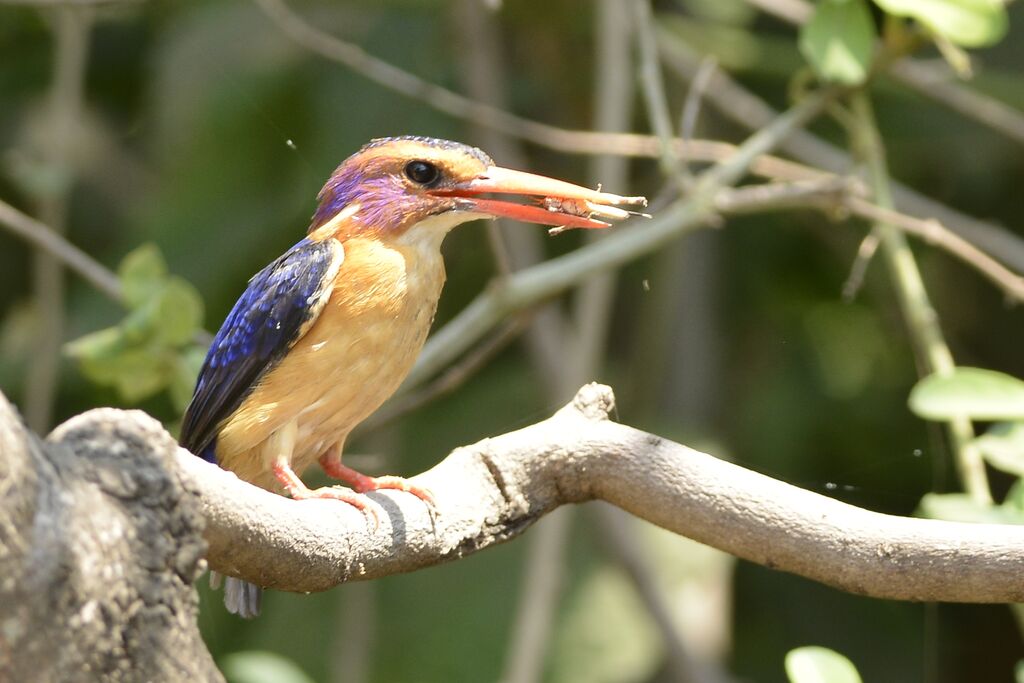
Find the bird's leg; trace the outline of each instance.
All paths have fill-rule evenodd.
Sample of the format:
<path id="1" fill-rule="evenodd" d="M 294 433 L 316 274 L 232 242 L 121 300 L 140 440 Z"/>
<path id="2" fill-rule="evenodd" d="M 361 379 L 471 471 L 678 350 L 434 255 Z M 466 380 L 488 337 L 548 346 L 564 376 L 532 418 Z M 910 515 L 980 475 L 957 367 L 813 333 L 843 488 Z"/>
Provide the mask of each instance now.
<path id="1" fill-rule="evenodd" d="M 267 441 L 267 445 L 275 454 L 271 466 L 274 476 L 294 500 L 304 500 L 317 498 L 338 500 L 348 503 L 373 519 L 375 530 L 379 525 L 379 517 L 375 505 L 368 499 L 349 490 L 333 487 L 324 487 L 313 490 L 308 488 L 291 467 L 291 461 L 297 435 L 298 428 L 296 420 L 292 420 L 274 432 Z"/>
<path id="2" fill-rule="evenodd" d="M 376 505 L 358 492 L 338 487 L 323 487 L 315 489 L 309 489 L 293 470 L 284 458 L 279 458 L 273 463 L 272 470 L 275 476 L 289 494 L 293 500 L 326 499 L 339 500 L 351 505 L 372 519 L 375 530 L 379 525 L 379 516 Z"/>
<path id="3" fill-rule="evenodd" d="M 382 489 L 393 489 L 408 492 L 424 501 L 433 512 L 435 501 L 431 492 L 425 488 L 412 483 L 404 478 L 396 476 L 388 476 L 372 477 L 359 472 L 342 464 L 339 454 L 335 448 L 324 453 L 319 460 L 321 466 L 327 475 L 340 480 L 350 485 L 355 492 L 360 493 Z"/>

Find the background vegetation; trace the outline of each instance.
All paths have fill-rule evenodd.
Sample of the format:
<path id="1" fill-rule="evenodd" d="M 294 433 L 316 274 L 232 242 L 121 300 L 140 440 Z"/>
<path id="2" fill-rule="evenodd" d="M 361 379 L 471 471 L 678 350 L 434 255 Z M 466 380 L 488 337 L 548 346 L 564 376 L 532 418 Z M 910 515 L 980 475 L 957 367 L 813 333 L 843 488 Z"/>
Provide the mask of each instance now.
<path id="1" fill-rule="evenodd" d="M 591 158 L 510 137 L 431 106 L 436 97 L 408 97 L 318 53 L 286 33 L 272 2 L 103 3 L 73 17 L 45 8 L 0 4 L 0 198 L 51 225 L 121 277 L 125 308 L 82 279 L 40 279 L 40 258 L 17 236 L 0 230 L 0 386 L 39 431 L 97 405 L 137 405 L 173 426 L 186 399 L 204 339 L 197 328 L 216 329 L 250 275 L 302 236 L 322 182 L 342 159 L 374 136 L 423 134 L 481 144 L 501 163 L 578 181 L 605 182 L 612 191 L 657 196 L 666 184 L 656 159 L 631 159 L 626 180 L 612 184 Z M 711 664 L 708 675 L 781 682 L 786 652 L 813 643 L 848 655 L 866 680 L 1009 681 L 1024 649 L 1012 612 L 1004 607 L 890 603 L 853 596 L 729 558 L 627 519 L 627 533 L 646 571 L 627 571 L 608 521 L 586 509 L 563 512 L 522 540 L 450 565 L 311 596 L 270 593 L 260 619 L 244 623 L 224 613 L 217 594 L 203 594 L 202 626 L 214 655 L 234 680 L 286 680 L 247 651 L 273 652 L 314 680 L 393 681 L 529 680 L 534 659 L 546 681 L 676 681 L 666 640 L 636 582 L 668 610 L 688 650 Z M 610 320 L 597 364 L 587 376 L 615 386 L 621 421 L 706 449 L 786 481 L 875 510 L 913 515 L 925 493 L 960 490 L 945 434 L 912 414 L 906 401 L 919 373 L 888 273 L 881 262 L 872 263 L 855 298 L 841 293 L 868 226 L 805 210 L 731 218 L 723 229 L 697 231 L 622 270 L 605 305 Z M 620 94 L 627 130 L 650 131 L 632 38 L 633 3 L 510 2 L 493 11 L 476 1 L 390 0 L 378 3 L 296 3 L 293 8 L 317 27 L 432 83 L 482 99 L 529 119 L 568 129 L 593 129 L 614 105 L 599 99 L 609 51 L 622 50 L 628 85 Z M 937 87 L 914 88 L 884 73 L 871 84 L 876 113 L 894 177 L 949 206 L 1007 228 L 1006 240 L 1019 246 L 1024 175 L 1024 11 L 1009 5 L 1009 33 L 972 52 L 974 73 L 966 88 L 1011 106 L 1008 129 L 951 109 Z M 543 359 L 544 333 L 534 331 L 495 354 L 456 389 L 350 443 L 348 462 L 374 472 L 412 473 L 427 468 L 451 448 L 534 421 L 564 403 L 576 387 L 554 380 Z M 714 64 L 778 110 L 811 85 L 815 40 L 778 15 L 802 3 L 679 0 L 654 3 L 653 25 L 664 57 L 665 91 L 673 120 L 699 100 L 678 67 L 678 54 L 696 55 L 705 79 Z M 957 363 L 1024 375 L 1022 312 L 983 276 L 942 252 L 915 244 L 915 254 Z M 484 225 L 456 230 L 445 245 L 450 277 L 436 322 L 444 325 L 486 285 L 498 263 Z M 708 95 L 695 119 L 695 137 L 739 141 L 750 133 Z M 846 148 L 845 108 L 835 107 L 808 129 Z M 543 257 L 579 248 L 587 236 L 573 233 L 537 241 Z M 556 363 L 575 365 L 584 343 L 567 335 L 558 341 Z M 872 6 L 868 19 L 892 36 L 917 34 Z M 918 56 L 946 84 L 941 52 L 925 44 Z M 1014 478 L 992 469 L 992 494 L 1001 501 Z M 954 64 L 960 57 L 955 36 L 938 42 Z M 60 345 L 113 326 L 118 329 L 61 351 Z M 844 67 L 828 72 L 834 80 L 857 81 Z M 512 263 L 522 266 L 522 251 L 513 240 Z M 511 224 L 505 235 L 540 229 Z M 564 314 L 579 297 L 556 305 Z"/>

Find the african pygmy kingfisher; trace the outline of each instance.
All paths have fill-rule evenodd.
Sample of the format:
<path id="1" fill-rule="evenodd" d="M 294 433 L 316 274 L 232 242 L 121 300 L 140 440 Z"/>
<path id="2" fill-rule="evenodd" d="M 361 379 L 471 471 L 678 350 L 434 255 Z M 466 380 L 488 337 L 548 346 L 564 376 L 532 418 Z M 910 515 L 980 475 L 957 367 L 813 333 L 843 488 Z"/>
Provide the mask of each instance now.
<path id="1" fill-rule="evenodd" d="M 319 203 L 306 237 L 254 276 L 231 310 L 208 351 L 181 428 L 180 445 L 264 489 L 287 492 L 293 499 L 334 498 L 377 516 L 373 504 L 360 493 L 383 488 L 401 489 L 433 504 L 431 493 L 398 477 L 369 477 L 344 466 L 341 459 L 345 439 L 355 426 L 377 409 L 398 387 L 409 372 L 427 336 L 446 275 L 440 249 L 443 238 L 455 225 L 478 218 L 505 217 L 548 225 L 588 228 L 608 227 L 600 218 L 622 218 L 629 214 L 616 206 L 646 202 L 640 197 L 622 197 L 536 175 L 498 167 L 481 150 L 454 142 L 420 137 L 375 139 L 339 165 L 318 195 Z M 240 579 L 227 578 L 224 601 L 231 612 L 247 617 L 258 615 L 261 589 Z M 351 485 L 351 489 L 332 487 L 310 490 L 298 476 L 316 459 L 327 474 Z M 518 203 L 482 195 L 520 195 L 533 203 Z"/>

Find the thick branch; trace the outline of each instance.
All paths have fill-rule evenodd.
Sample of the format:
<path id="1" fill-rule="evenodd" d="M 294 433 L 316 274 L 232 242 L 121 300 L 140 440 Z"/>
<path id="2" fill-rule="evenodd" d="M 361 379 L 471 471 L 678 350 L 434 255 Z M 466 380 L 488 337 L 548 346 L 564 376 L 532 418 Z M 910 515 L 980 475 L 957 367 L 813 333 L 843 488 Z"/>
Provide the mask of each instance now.
<path id="1" fill-rule="evenodd" d="M 97 411 L 65 423 L 44 443 L 29 432 L 0 393 L 0 681 L 223 681 L 204 645 L 197 626 L 198 602 L 194 587 L 205 547 L 200 534 L 202 522 L 194 494 L 183 486 L 178 473 L 175 441 L 153 420 L 138 412 Z"/>
<path id="2" fill-rule="evenodd" d="M 385 510 L 379 530 L 371 531 L 358 511 L 335 501 L 291 501 L 244 484 L 232 475 L 179 450 L 179 466 L 203 499 L 212 568 L 285 591 L 320 591 L 344 582 L 404 572 L 458 558 L 517 536 L 546 513 L 563 504 L 602 499 L 665 528 L 765 566 L 792 572 L 851 592 L 891 599 L 966 602 L 1016 602 L 1024 600 L 1024 527 L 968 524 L 889 516 L 860 509 L 772 479 L 658 437 L 608 420 L 614 399 L 609 388 L 592 384 L 581 390 L 572 403 L 544 422 L 454 451 L 445 461 L 413 480 L 432 489 L 439 504 L 434 528 L 420 500 L 397 491 L 370 494 Z M 115 416 L 113 412 L 94 413 L 98 428 Z"/>

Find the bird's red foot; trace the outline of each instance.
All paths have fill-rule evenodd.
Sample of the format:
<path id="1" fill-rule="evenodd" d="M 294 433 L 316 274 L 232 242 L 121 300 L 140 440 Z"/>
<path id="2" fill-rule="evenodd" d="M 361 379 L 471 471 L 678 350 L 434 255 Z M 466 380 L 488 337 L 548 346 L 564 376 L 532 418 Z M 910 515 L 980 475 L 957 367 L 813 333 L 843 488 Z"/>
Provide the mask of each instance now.
<path id="1" fill-rule="evenodd" d="M 359 492 L 339 487 L 323 487 L 316 489 L 309 489 L 286 463 L 274 463 L 273 470 L 275 476 L 294 500 L 325 499 L 338 500 L 350 504 L 364 514 L 372 519 L 375 531 L 379 526 L 380 518 L 375 504 Z"/>
<path id="2" fill-rule="evenodd" d="M 333 478 L 338 479 L 350 485 L 354 491 L 361 494 L 370 491 L 385 489 L 393 489 L 407 492 L 421 499 L 433 513 L 435 506 L 435 500 L 432 493 L 427 489 L 412 483 L 406 479 L 396 476 L 389 476 L 371 477 L 346 466 L 337 460 L 325 456 L 320 458 L 320 464 L 327 475 Z"/>

